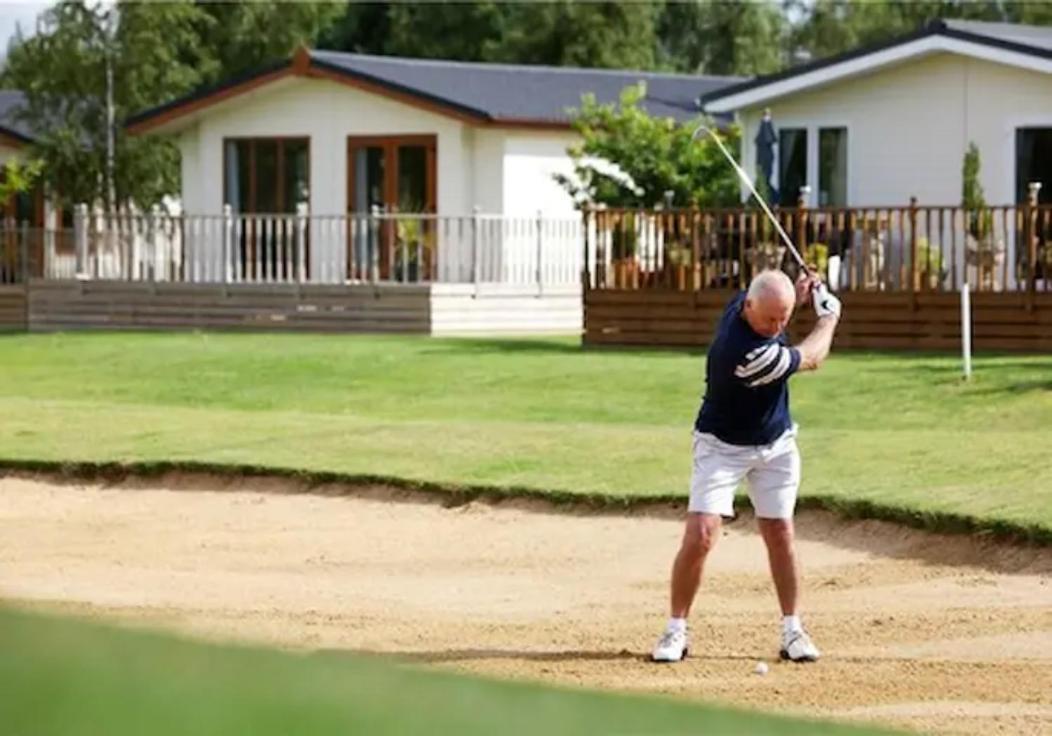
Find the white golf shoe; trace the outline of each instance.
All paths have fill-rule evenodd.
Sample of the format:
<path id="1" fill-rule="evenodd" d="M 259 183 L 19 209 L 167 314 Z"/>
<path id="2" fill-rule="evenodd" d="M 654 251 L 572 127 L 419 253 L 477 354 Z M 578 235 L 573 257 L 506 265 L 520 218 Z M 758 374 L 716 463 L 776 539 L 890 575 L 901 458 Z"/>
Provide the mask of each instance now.
<path id="1" fill-rule="evenodd" d="M 800 630 L 783 634 L 780 656 L 784 660 L 796 662 L 813 662 L 818 660 L 820 656 L 819 651 L 805 631 Z"/>
<path id="2" fill-rule="evenodd" d="M 687 635 L 685 631 L 671 630 L 666 630 L 657 643 L 652 653 L 651 661 L 668 663 L 681 661 L 688 655 L 688 646 Z"/>

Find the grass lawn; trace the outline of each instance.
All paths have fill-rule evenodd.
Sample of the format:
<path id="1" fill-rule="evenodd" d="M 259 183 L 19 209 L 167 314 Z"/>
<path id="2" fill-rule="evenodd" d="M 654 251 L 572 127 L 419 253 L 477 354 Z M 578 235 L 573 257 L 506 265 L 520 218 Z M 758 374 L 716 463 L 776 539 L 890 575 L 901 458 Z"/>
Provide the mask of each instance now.
<path id="1" fill-rule="evenodd" d="M 582 350 L 571 340 L 442 340 L 417 337 L 204 334 L 15 334 L 0 338 L 0 460 L 185 461 L 246 464 L 356 474 L 375 474 L 446 483 L 531 487 L 551 491 L 637 496 L 684 495 L 689 474 L 690 429 L 703 387 L 703 355 L 672 352 Z M 821 372 L 793 378 L 791 391 L 804 459 L 804 497 L 867 502 L 929 514 L 951 514 L 1030 527 L 1042 536 L 1052 533 L 1052 489 L 1048 486 L 1052 411 L 1052 357 L 979 356 L 971 384 L 962 384 L 956 357 L 837 353 Z"/>
<path id="2" fill-rule="evenodd" d="M 4 733 L 43 736 L 105 735 L 110 736 L 192 734 L 196 736 L 246 734 L 261 736 L 327 734 L 531 734 L 825 734 L 830 736 L 879 733 L 875 731 L 699 706 L 666 699 L 634 697 L 497 682 L 397 666 L 379 660 L 332 654 L 304 656 L 242 648 L 208 646 L 153 634 L 112 629 L 88 623 L 0 610 L 0 713 Z"/>

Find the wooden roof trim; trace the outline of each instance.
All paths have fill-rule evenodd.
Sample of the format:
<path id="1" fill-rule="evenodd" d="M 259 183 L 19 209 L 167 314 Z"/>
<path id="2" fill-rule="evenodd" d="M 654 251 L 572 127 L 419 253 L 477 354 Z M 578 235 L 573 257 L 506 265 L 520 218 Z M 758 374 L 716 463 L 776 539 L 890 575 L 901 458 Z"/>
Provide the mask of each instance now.
<path id="1" fill-rule="evenodd" d="M 247 80 L 239 84 L 232 85 L 195 99 L 189 99 L 181 104 L 174 105 L 169 109 L 127 126 L 129 134 L 136 135 L 145 134 L 179 118 L 229 99 L 246 93 L 270 83 L 294 75 L 294 66 L 290 65 Z"/>

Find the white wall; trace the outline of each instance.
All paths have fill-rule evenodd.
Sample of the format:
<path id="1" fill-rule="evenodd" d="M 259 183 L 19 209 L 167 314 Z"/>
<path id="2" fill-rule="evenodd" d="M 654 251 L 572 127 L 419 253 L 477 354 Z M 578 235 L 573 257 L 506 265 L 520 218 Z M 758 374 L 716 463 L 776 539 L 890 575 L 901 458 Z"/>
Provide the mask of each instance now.
<path id="1" fill-rule="evenodd" d="M 343 214 L 346 210 L 346 138 L 351 135 L 431 134 L 437 136 L 437 195 L 440 214 L 469 214 L 476 205 L 488 213 L 534 215 L 538 209 L 555 216 L 574 213 L 572 201 L 551 177 L 553 173 L 573 173 L 566 149 L 579 139 L 572 132 L 474 127 L 444 116 L 330 81 L 296 78 L 281 80 L 213 106 L 178 136 L 182 159 L 182 199 L 188 212 L 215 215 L 223 210 L 223 138 L 251 136 L 306 136 L 311 142 L 311 211 L 320 215 Z"/>
<path id="2" fill-rule="evenodd" d="M 178 138 L 181 161 L 181 205 L 184 211 L 191 214 L 216 213 L 215 203 L 209 203 L 206 198 L 212 190 L 202 178 L 200 152 L 201 137 L 198 124 L 192 127 Z M 219 180 L 219 196 L 222 197 L 222 178 Z M 221 213 L 223 203 L 220 199 L 218 206 Z"/>
<path id="3" fill-rule="evenodd" d="M 554 174 L 572 175 L 573 169 L 572 162 L 567 153 L 567 148 L 579 142 L 579 137 L 576 133 L 557 131 L 531 130 L 527 131 L 508 131 L 504 137 L 503 174 L 504 213 L 515 215 L 535 215 L 539 210 L 549 216 L 573 216 L 575 212 L 572 199 L 553 179 Z"/>
<path id="4" fill-rule="evenodd" d="M 347 136 L 425 134 L 437 137 L 437 204 L 440 215 L 469 215 L 477 205 L 483 213 L 534 217 L 539 209 L 549 216 L 574 216 L 573 202 L 551 177 L 554 172 L 572 173 L 572 166 L 565 149 L 577 140 L 575 133 L 479 127 L 327 80 L 292 78 L 275 82 L 206 109 L 180 133 L 179 144 L 182 156 L 182 203 L 189 214 L 220 214 L 223 206 L 223 141 L 233 137 L 297 136 L 310 138 L 310 206 L 313 215 L 343 215 L 346 211 L 347 185 Z M 346 244 L 335 240 L 315 243 L 327 251 L 312 259 L 312 278 L 326 278 L 319 268 L 335 274 L 345 272 Z M 456 255 L 446 248 L 446 266 L 455 267 Z"/>
<path id="5" fill-rule="evenodd" d="M 476 128 L 471 131 L 472 143 L 472 183 L 473 195 L 470 209 L 477 206 L 485 213 L 500 213 L 504 211 L 504 179 L 502 173 L 506 131 L 498 128 Z"/>
<path id="6" fill-rule="evenodd" d="M 223 206 L 223 140 L 227 137 L 260 136 L 301 136 L 310 138 L 310 211 L 321 216 L 344 214 L 347 202 L 347 136 L 356 135 L 434 134 L 437 138 L 437 194 L 439 212 L 471 212 L 470 154 L 465 145 L 464 125 L 456 120 L 333 82 L 300 78 L 275 82 L 211 108 L 194 127 L 182 133 L 180 147 L 184 154 L 183 202 L 196 204 L 186 210 L 197 213 L 218 214 Z"/>
<path id="7" fill-rule="evenodd" d="M 808 175 L 812 206 L 817 198 L 817 152 L 819 127 L 848 127 L 848 202 L 856 206 L 886 206 L 907 204 L 910 196 L 916 196 L 922 205 L 955 205 L 961 200 L 961 161 L 970 140 L 980 147 L 982 183 L 988 203 L 1005 204 L 1014 201 L 1015 127 L 1052 125 L 1052 79 L 1048 75 L 947 53 L 943 53 L 770 103 L 775 128 L 808 127 Z M 746 147 L 745 166 L 751 176 L 755 170 L 754 138 L 760 118 L 761 107 L 741 112 Z"/>

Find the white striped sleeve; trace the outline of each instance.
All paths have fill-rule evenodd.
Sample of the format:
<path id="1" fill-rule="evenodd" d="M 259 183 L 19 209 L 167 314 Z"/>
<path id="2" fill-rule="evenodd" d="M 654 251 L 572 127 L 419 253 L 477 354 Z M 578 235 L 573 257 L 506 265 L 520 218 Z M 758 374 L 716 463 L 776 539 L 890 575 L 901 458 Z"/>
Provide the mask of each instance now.
<path id="1" fill-rule="evenodd" d="M 771 384 L 788 378 L 798 369 L 800 362 L 800 355 L 796 349 L 783 346 L 776 343 L 771 343 L 749 352 L 735 370 L 735 375 L 744 382 L 747 387 L 754 388 Z"/>
<path id="2" fill-rule="evenodd" d="M 736 367 L 735 374 L 738 378 L 745 379 L 755 375 L 765 370 L 778 358 L 779 350 L 779 345 L 772 343 L 755 349 L 746 354 L 744 361 Z"/>

